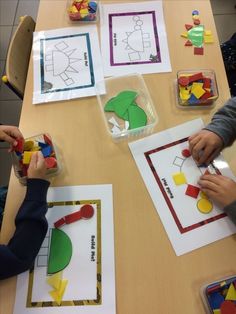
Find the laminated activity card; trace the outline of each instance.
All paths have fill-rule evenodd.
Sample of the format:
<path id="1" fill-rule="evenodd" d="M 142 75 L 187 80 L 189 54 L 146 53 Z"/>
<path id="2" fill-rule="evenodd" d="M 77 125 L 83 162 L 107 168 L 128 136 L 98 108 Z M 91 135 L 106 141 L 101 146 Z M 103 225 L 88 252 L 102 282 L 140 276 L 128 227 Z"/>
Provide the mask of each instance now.
<path id="1" fill-rule="evenodd" d="M 196 119 L 170 129 L 155 134 L 129 144 L 130 149 L 158 213 L 171 243 L 177 255 L 183 254 L 228 236 L 236 232 L 236 227 L 223 211 L 206 196 L 200 189 L 198 183 L 199 177 L 207 171 L 211 173 L 221 174 L 234 179 L 235 178 L 228 165 L 221 154 L 207 167 L 202 165 L 201 167 L 197 166 L 188 149 L 188 137 L 196 132 L 201 130 L 204 125 L 201 119 Z"/>
<path id="2" fill-rule="evenodd" d="M 31 313 L 38 314 L 57 314 L 61 313 L 74 314 L 86 313 L 91 314 L 116 314 L 115 295 L 114 245 L 112 189 L 112 185 L 92 185 L 90 186 L 74 186 L 50 188 L 48 194 L 48 207 L 47 218 L 49 225 L 48 232 L 36 259 L 32 269 L 18 276 L 14 314 L 27 314 Z"/>
<path id="3" fill-rule="evenodd" d="M 34 32 L 33 48 L 34 72 L 34 81 L 33 104 L 63 100 L 96 95 L 95 86 L 96 82 L 104 80 L 99 44 L 96 25 L 88 25 L 77 27 Z"/>
<path id="4" fill-rule="evenodd" d="M 145 1 L 147 2 L 102 4 L 101 6 L 101 47 L 104 66 L 104 72 L 106 76 L 119 75 L 134 73 L 138 73 L 143 74 L 147 73 L 170 72 L 171 68 L 170 60 L 162 6 L 162 1 Z"/>

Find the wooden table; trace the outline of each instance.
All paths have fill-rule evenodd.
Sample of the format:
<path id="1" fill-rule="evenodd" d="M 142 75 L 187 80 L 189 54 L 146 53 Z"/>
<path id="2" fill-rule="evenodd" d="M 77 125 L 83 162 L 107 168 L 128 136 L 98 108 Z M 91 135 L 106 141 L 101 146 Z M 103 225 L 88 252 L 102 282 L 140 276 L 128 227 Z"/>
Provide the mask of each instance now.
<path id="1" fill-rule="evenodd" d="M 115 254 L 117 314 L 201 314 L 205 313 L 199 292 L 201 286 L 205 283 L 236 272 L 236 236 L 232 236 L 179 257 L 176 256 L 130 152 L 127 143 L 114 144 L 106 131 L 96 97 L 85 98 L 64 102 L 51 103 L 40 105 L 32 105 L 33 75 L 32 62 L 31 60 L 20 122 L 20 128 L 25 137 L 44 132 L 48 132 L 60 148 L 63 170 L 61 174 L 53 180 L 52 186 L 113 183 L 115 238 Z M 154 74 L 144 76 L 147 85 L 159 116 L 159 122 L 155 129 L 155 133 L 201 116 L 207 124 L 215 110 L 223 105 L 230 96 L 210 4 L 209 0 L 195 1 L 166 0 L 164 4 L 164 11 L 172 69 L 172 73 Z M 220 97 L 217 102 L 217 106 L 212 110 L 179 110 L 175 105 L 173 83 L 178 69 L 210 68 L 216 71 Z M 185 40 L 179 36 L 184 30 L 184 24 L 192 22 L 191 14 L 194 9 L 199 9 L 202 23 L 213 32 L 215 43 L 206 46 L 204 56 L 194 56 L 192 48 L 184 47 Z M 40 3 L 36 31 L 69 26 L 65 10 L 65 1 L 51 1 L 44 0 Z M 26 191 L 12 174 L 1 236 L 1 243 L 7 243 L 14 231 L 14 218 Z M 16 277 L 0 282 L 0 314 L 13 314 Z M 224 154 L 236 174 L 236 165 L 232 163 L 236 147 L 232 147 Z"/>

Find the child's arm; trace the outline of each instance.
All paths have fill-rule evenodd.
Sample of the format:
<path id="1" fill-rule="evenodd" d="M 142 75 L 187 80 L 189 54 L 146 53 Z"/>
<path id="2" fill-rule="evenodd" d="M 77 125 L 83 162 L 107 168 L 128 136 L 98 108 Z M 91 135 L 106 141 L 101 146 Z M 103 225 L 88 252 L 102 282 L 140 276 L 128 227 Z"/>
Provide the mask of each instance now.
<path id="1" fill-rule="evenodd" d="M 41 153 L 38 152 L 33 154 L 28 171 L 27 190 L 25 198 L 20 208 L 15 220 L 16 228 L 15 233 L 7 245 L 0 245 L 0 279 L 4 279 L 18 274 L 30 268 L 33 264 L 35 258 L 38 253 L 47 231 L 48 225 L 45 216 L 47 209 L 46 195 L 50 183 L 44 179 L 46 168 L 43 157 L 42 157 Z"/>
<path id="2" fill-rule="evenodd" d="M 189 147 L 192 155 L 195 160 L 198 164 L 209 163 L 215 158 L 224 147 L 231 145 L 236 138 L 236 98 L 232 98 L 227 102 L 225 106 L 218 111 L 212 118 L 212 122 L 207 125 L 203 130 L 189 137 Z"/>
<path id="3" fill-rule="evenodd" d="M 200 185 L 201 189 L 208 197 L 222 208 L 224 209 L 224 210 L 234 223 L 236 224 L 236 182 L 231 179 L 221 175 L 202 175 L 198 183 Z"/>

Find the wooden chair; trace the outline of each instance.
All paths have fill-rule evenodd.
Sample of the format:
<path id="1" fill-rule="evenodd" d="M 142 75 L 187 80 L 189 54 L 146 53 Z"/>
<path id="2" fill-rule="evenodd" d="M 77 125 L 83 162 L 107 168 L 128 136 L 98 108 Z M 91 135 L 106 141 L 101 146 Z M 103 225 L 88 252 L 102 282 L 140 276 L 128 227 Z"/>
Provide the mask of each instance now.
<path id="1" fill-rule="evenodd" d="M 33 33 L 35 28 L 35 23 L 31 16 L 24 16 L 20 18 L 20 22 L 11 40 L 8 50 L 6 64 L 6 75 L 2 76 L 2 81 L 13 91 L 22 99 L 23 99 L 29 63 L 32 46 L 33 37 Z"/>

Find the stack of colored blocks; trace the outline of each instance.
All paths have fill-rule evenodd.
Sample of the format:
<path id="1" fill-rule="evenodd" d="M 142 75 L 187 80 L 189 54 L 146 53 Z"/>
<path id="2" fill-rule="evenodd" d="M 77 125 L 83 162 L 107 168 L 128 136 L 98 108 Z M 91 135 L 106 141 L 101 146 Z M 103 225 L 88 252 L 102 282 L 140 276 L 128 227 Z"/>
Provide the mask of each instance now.
<path id="1" fill-rule="evenodd" d="M 54 174 L 58 173 L 58 162 L 54 147 L 51 138 L 48 134 L 42 134 L 24 141 L 19 139 L 17 145 L 15 148 L 13 154 L 13 161 L 15 173 L 18 178 L 27 178 L 27 172 L 30 162 L 32 154 L 36 151 L 41 151 L 44 157 L 47 170 L 47 175 Z"/>
<path id="2" fill-rule="evenodd" d="M 236 278 L 235 276 L 218 282 L 213 283 L 204 288 L 203 293 L 204 301 L 210 311 L 210 313 L 219 314 L 235 314 L 236 312 Z"/>
<path id="3" fill-rule="evenodd" d="M 69 1 L 68 15 L 69 15 L 70 20 L 75 21 L 95 21 L 97 20 L 97 16 L 98 6 L 97 1 L 83 0 L 74 0 L 73 2 Z"/>
<path id="4" fill-rule="evenodd" d="M 179 71 L 177 75 L 177 81 L 178 105 L 184 107 L 208 107 L 213 105 L 215 100 L 218 98 L 218 91 L 214 72 L 210 70 L 206 70 L 198 72 L 191 70 L 186 71 Z"/>

